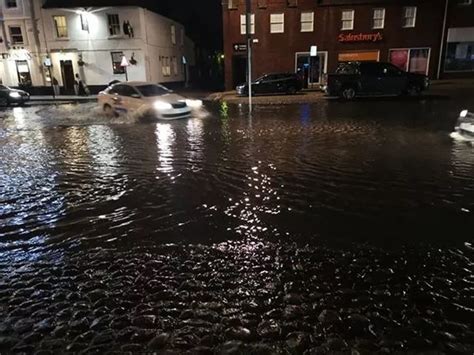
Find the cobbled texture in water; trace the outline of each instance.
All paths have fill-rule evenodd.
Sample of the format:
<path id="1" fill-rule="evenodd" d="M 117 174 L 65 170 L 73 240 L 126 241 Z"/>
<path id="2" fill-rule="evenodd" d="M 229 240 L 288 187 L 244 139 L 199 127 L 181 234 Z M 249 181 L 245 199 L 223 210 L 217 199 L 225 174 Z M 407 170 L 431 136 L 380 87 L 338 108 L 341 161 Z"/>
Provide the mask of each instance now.
<path id="1" fill-rule="evenodd" d="M 472 271 L 474 250 L 469 243 L 462 249 L 438 249 L 430 247 L 405 248 L 390 252 L 367 246 L 347 247 L 343 249 L 263 243 L 247 241 L 206 246 L 166 245 L 148 248 L 137 248 L 124 252 L 113 249 L 97 249 L 39 256 L 32 260 L 8 258 L 0 263 L 0 353 L 19 352 L 31 353 L 41 349 L 41 354 L 56 353 L 116 353 L 151 351 L 160 353 L 221 354 L 313 354 L 337 352 L 356 354 L 439 351 L 445 353 L 472 353 L 474 349 L 474 282 Z"/>

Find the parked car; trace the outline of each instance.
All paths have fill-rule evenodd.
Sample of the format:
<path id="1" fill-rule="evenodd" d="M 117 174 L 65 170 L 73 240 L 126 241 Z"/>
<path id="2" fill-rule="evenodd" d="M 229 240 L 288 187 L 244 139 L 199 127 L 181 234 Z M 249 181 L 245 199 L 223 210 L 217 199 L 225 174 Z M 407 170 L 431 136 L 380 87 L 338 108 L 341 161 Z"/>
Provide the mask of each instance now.
<path id="1" fill-rule="evenodd" d="M 348 63 L 341 63 L 337 69 L 335 74 L 328 74 L 325 90 L 328 95 L 333 96 L 338 96 L 348 100 L 355 98 L 357 96 L 382 95 L 406 95 L 417 96 L 423 91 L 428 89 L 430 84 L 429 79 L 426 75 L 406 72 L 402 70 L 390 63 L 376 62 L 352 62 Z"/>
<path id="2" fill-rule="evenodd" d="M 4 85 L 0 85 L 0 106 L 8 106 L 11 104 L 17 104 L 21 105 L 30 100 L 30 94 L 25 91 L 10 88 Z"/>
<path id="3" fill-rule="evenodd" d="M 98 98 L 99 105 L 108 116 L 116 116 L 122 113 L 133 113 L 138 112 L 146 116 L 153 116 L 162 119 L 170 120 L 190 117 L 192 113 L 193 109 L 197 109 L 202 106 L 202 100 L 189 100 L 175 93 L 163 86 L 148 82 L 121 82 L 110 85 L 106 90 L 99 93 Z"/>
<path id="4" fill-rule="evenodd" d="M 294 94 L 302 89 L 302 85 L 301 81 L 297 75 L 293 73 L 275 73 L 271 74 L 266 74 L 252 82 L 252 94 L 258 95 L 259 94 L 270 94 L 277 93 Z M 236 87 L 237 95 L 248 95 L 248 84 L 246 83 Z"/>

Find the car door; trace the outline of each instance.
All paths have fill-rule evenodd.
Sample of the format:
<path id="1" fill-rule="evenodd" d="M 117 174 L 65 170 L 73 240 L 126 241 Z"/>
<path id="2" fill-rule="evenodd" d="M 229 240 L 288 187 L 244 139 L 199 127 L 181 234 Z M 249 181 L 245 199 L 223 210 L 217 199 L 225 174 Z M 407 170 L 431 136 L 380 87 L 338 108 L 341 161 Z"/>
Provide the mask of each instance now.
<path id="1" fill-rule="evenodd" d="M 135 87 L 128 85 L 124 85 L 124 88 L 122 94 L 123 94 L 126 105 L 129 111 L 135 111 L 139 109 L 140 109 L 144 102 L 142 98 L 142 96 Z"/>
<path id="2" fill-rule="evenodd" d="M 128 110 L 126 102 L 126 98 L 124 95 L 125 89 L 125 85 L 116 85 L 108 92 L 111 96 L 111 103 L 114 109 L 117 113 L 128 113 Z"/>
<path id="3" fill-rule="evenodd" d="M 259 93 L 274 93 L 276 89 L 276 84 L 275 79 L 276 81 L 277 76 L 273 74 L 264 77 L 259 86 Z"/>
<path id="4" fill-rule="evenodd" d="M 380 94 L 382 89 L 383 83 L 384 78 L 382 68 L 380 64 L 381 63 L 368 62 L 364 63 L 361 63 L 359 67 L 360 75 L 360 84 L 359 93 L 367 95 L 368 94 Z"/>
<path id="5" fill-rule="evenodd" d="M 382 66 L 383 78 L 384 76 L 382 90 L 383 94 L 392 95 L 396 95 L 400 94 L 404 91 L 407 86 L 407 75 L 402 71 L 398 68 L 393 65 L 385 62 Z"/>

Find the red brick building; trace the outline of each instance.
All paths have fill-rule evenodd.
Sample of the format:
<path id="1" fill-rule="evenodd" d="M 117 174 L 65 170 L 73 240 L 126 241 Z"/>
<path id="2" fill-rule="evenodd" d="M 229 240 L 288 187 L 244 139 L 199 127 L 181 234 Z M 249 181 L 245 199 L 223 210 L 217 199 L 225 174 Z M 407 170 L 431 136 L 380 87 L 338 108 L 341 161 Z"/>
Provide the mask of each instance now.
<path id="1" fill-rule="evenodd" d="M 458 76 L 470 72 L 474 73 L 474 26 L 474 7 L 471 0 L 252 0 L 251 30 L 253 42 L 253 77 L 272 72 L 299 72 L 308 84 L 319 84 L 324 74 L 335 70 L 339 62 L 350 61 L 389 61 L 408 71 L 423 73 L 435 78 L 448 72 Z M 237 83 L 245 82 L 246 60 L 245 0 L 223 0 L 224 43 L 226 88 L 231 90 Z M 317 46 L 317 57 L 310 57 L 310 46 Z"/>

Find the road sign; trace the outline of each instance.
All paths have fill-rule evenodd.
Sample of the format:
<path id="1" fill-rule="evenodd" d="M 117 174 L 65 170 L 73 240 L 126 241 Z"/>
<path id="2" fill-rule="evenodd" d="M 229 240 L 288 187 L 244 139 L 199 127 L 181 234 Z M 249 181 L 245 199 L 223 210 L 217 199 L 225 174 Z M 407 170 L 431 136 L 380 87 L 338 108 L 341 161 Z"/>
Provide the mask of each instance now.
<path id="1" fill-rule="evenodd" d="M 124 56 L 123 55 L 121 63 L 121 67 L 128 67 L 129 65 L 129 63 L 126 57 Z"/>
<path id="2" fill-rule="evenodd" d="M 311 46 L 310 51 L 310 56 L 313 57 L 317 56 L 317 46 Z"/>
<path id="3" fill-rule="evenodd" d="M 51 59 L 48 57 L 44 59 L 44 65 L 47 67 L 51 67 L 52 65 Z"/>

